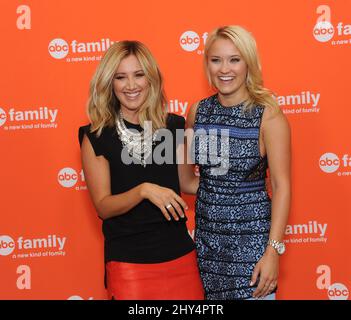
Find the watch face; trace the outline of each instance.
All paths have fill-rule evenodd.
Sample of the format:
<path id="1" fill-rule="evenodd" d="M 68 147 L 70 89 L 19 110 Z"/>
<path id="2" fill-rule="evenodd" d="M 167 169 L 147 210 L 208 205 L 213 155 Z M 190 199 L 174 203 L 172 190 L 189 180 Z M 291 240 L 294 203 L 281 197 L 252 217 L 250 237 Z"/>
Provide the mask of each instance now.
<path id="1" fill-rule="evenodd" d="M 277 250 L 280 255 L 284 253 L 285 251 L 285 247 L 284 243 L 283 243 L 279 244 L 279 245 Z"/>

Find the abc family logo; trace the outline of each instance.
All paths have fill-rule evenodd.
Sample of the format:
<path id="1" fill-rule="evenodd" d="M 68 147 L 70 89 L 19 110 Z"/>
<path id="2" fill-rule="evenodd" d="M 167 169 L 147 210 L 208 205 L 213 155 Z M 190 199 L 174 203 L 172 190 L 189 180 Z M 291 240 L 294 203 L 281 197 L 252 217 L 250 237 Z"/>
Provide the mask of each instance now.
<path id="1" fill-rule="evenodd" d="M 53 125 L 57 119 L 58 114 L 59 110 L 57 109 L 51 109 L 45 106 L 46 107 L 41 107 L 37 109 L 20 110 L 13 108 L 11 108 L 7 111 L 0 107 L 0 127 L 4 125 L 8 120 L 8 123 L 15 124 L 22 122 L 29 121 L 41 121 L 48 122 Z"/>
<path id="2" fill-rule="evenodd" d="M 22 236 L 18 237 L 16 241 L 11 237 L 7 235 L 0 235 L 0 256 L 7 256 L 11 254 L 15 249 L 17 244 L 17 250 L 23 250 L 55 248 L 59 249 L 61 251 L 63 250 L 67 239 L 66 237 L 62 237 L 55 235 L 49 235 L 43 238 L 28 239 L 24 239 Z"/>
<path id="3" fill-rule="evenodd" d="M 319 165 L 321 170 L 326 173 L 332 173 L 336 172 L 339 168 L 350 168 L 351 166 L 351 158 L 348 154 L 344 154 L 341 158 L 341 159 L 335 154 L 329 152 L 322 155 L 319 160 Z"/>
<path id="4" fill-rule="evenodd" d="M 65 188 L 71 188 L 75 186 L 78 182 L 78 181 L 85 182 L 85 179 L 83 170 L 81 170 L 78 174 L 75 169 L 68 167 L 64 167 L 66 168 L 61 169 L 58 174 L 57 176 L 57 180 L 60 185 Z M 76 187 L 77 191 L 79 189 L 86 189 L 83 187 Z"/>
<path id="5" fill-rule="evenodd" d="M 65 40 L 60 38 L 56 38 L 51 41 L 48 46 L 48 51 L 51 56 L 56 59 L 62 59 L 66 57 L 70 52 L 74 54 L 79 53 L 88 53 L 105 52 L 114 42 L 108 38 L 100 39 L 99 41 L 91 42 L 79 42 L 76 40 L 72 40 L 70 44 Z"/>
<path id="6" fill-rule="evenodd" d="M 325 290 L 327 291 L 327 295 L 330 300 L 347 300 L 349 297 L 349 291 L 347 287 L 342 283 L 338 282 L 332 284 L 332 268 L 328 265 L 319 265 L 316 270 L 316 271 L 318 275 L 316 282 L 316 287 L 320 290 Z"/>
<path id="7" fill-rule="evenodd" d="M 349 291 L 347 287 L 344 284 L 340 283 L 334 283 L 329 287 L 327 291 L 328 297 L 331 300 L 347 300 L 349 296 Z"/>
<path id="8" fill-rule="evenodd" d="M 319 16 L 317 20 L 316 24 L 313 30 L 313 34 L 316 40 L 320 42 L 328 42 L 333 38 L 335 34 L 339 37 L 346 36 L 351 36 L 351 25 L 344 24 L 343 22 L 338 22 L 335 29 L 331 21 L 331 8 L 327 5 L 321 5 L 317 8 L 316 12 Z M 333 41 L 333 44 L 338 44 L 351 43 L 349 40 L 350 39 L 344 40 L 341 39 L 337 41 Z"/>
<path id="9" fill-rule="evenodd" d="M 188 52 L 192 52 L 198 49 L 202 43 L 202 48 L 205 44 L 208 36 L 208 32 L 203 33 L 201 37 L 200 38 L 199 34 L 193 31 L 186 31 L 180 36 L 179 43 L 180 45 L 183 50 Z M 200 54 L 204 52 L 200 50 L 198 50 L 198 54 Z"/>

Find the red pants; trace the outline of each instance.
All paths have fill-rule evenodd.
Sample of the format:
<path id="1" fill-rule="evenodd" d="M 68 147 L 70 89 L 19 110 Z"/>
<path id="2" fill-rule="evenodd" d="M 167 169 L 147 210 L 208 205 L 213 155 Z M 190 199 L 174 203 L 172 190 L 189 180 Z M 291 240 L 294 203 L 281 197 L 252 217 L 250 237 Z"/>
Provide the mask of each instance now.
<path id="1" fill-rule="evenodd" d="M 107 277 L 107 286 L 109 297 L 118 300 L 204 300 L 204 292 L 198 269 L 195 249 L 192 252 L 174 260 L 161 263 L 143 264 L 119 262 L 112 261 L 107 263 L 106 267 Z"/>

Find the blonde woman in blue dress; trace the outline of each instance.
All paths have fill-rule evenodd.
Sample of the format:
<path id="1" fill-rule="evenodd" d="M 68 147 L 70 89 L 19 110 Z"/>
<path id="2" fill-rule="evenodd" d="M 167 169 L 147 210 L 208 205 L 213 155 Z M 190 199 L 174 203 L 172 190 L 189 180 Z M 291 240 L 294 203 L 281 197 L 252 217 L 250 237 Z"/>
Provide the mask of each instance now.
<path id="1" fill-rule="evenodd" d="M 214 30 L 206 42 L 204 58 L 205 67 L 210 85 L 215 89 L 216 94 L 202 100 L 192 106 L 187 118 L 187 128 L 193 128 L 193 136 L 188 134 L 188 142 L 193 140 L 194 161 L 200 168 L 200 180 L 194 177 L 191 165 L 185 166 L 188 171 L 182 170 L 180 178 L 182 190 L 189 193 L 197 193 L 195 238 L 200 271 L 207 299 L 225 300 L 242 299 L 275 299 L 279 268 L 279 257 L 285 250 L 283 239 L 290 206 L 290 129 L 287 121 L 270 91 L 264 88 L 255 40 L 249 32 L 238 26 L 226 26 Z M 270 198 L 266 188 L 266 173 L 269 166 L 272 194 Z M 227 140 L 227 155 L 224 147 L 213 137 Z M 211 157 L 221 161 L 221 164 L 211 162 Z M 207 139 L 200 139 L 212 132 L 212 136 Z"/>

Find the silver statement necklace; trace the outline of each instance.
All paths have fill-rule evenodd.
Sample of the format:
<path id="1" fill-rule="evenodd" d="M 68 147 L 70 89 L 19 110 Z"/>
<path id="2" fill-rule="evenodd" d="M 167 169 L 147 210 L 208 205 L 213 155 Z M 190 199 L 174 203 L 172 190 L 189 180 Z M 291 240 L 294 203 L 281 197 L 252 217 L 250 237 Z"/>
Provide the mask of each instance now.
<path id="1" fill-rule="evenodd" d="M 156 132 L 152 133 L 151 129 L 148 135 L 143 129 L 141 132 L 136 132 L 136 130 L 131 130 L 127 128 L 123 119 L 123 114 L 121 109 L 116 118 L 116 130 L 124 148 L 127 148 L 128 154 L 132 157 L 138 159 L 143 166 L 146 167 L 146 159 L 151 155 L 152 151 L 152 145 L 155 144 L 156 136 Z"/>

